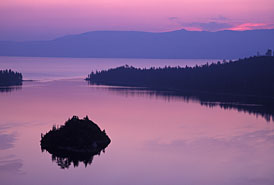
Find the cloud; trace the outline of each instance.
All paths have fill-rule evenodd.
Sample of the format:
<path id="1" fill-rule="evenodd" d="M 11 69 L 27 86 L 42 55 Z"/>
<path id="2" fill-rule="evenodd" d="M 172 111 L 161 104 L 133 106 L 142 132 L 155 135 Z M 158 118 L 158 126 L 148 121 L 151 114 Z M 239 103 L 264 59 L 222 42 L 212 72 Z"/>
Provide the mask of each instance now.
<path id="1" fill-rule="evenodd" d="M 193 28 L 199 29 L 203 31 L 216 31 L 228 29 L 232 28 L 233 26 L 232 24 L 220 22 L 216 22 L 212 21 L 213 22 L 198 22 L 186 23 L 182 23 L 182 26 L 186 28 L 187 29 L 195 29 Z"/>
<path id="2" fill-rule="evenodd" d="M 252 22 L 254 23 L 248 22 L 236 22 L 224 16 L 220 15 L 219 16 L 210 18 L 209 21 L 205 22 L 185 22 L 179 17 L 168 17 L 168 20 L 180 26 L 184 29 L 191 31 L 212 31 L 210 32 L 226 30 L 242 31 L 246 30 L 265 29 L 274 29 L 274 24 L 260 23 Z"/>
<path id="3" fill-rule="evenodd" d="M 230 19 L 224 16 L 220 15 L 216 17 L 212 17 L 211 20 L 214 21 L 226 21 Z"/>
<path id="4" fill-rule="evenodd" d="M 247 30 L 262 29 L 272 29 L 274 28 L 274 24 L 257 23 L 256 23 L 244 23 L 236 25 L 235 26 L 230 29 L 230 30 L 239 31 Z"/>
<path id="5" fill-rule="evenodd" d="M 185 22 L 180 19 L 182 18 L 176 17 L 168 17 L 168 20 L 173 22 L 181 26 L 185 29 L 193 31 L 218 31 L 231 28 L 233 27 L 233 25 L 229 23 L 227 23 L 225 22 L 229 19 L 225 17 L 220 15 L 220 16 L 212 18 L 212 21 L 206 22 Z"/>
<path id="6" fill-rule="evenodd" d="M 173 21 L 174 20 L 178 20 L 180 18 L 178 17 L 168 17 L 169 20 Z"/>
<path id="7" fill-rule="evenodd" d="M 229 19 L 225 17 L 220 15 L 219 16 L 212 18 L 210 22 L 186 22 L 182 21 L 180 17 L 168 17 L 168 21 L 169 20 L 181 26 L 185 29 L 187 30 L 198 31 L 218 31 L 228 29 L 233 27 L 233 25 L 229 23 L 227 23 L 225 22 Z"/>

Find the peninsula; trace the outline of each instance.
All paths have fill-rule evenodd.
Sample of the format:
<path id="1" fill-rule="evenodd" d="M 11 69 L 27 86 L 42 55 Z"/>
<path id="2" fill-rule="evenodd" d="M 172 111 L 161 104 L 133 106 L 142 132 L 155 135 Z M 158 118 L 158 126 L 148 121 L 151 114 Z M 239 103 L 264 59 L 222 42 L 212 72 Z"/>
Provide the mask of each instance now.
<path id="1" fill-rule="evenodd" d="M 128 65 L 119 67 L 112 69 L 95 72 L 90 73 L 86 79 L 90 83 L 117 86 L 122 86 L 145 87 L 154 90 L 166 90 L 180 92 L 195 93 L 228 94 L 248 96 L 268 97 L 273 98 L 274 92 L 274 56 L 257 56 L 233 61 L 226 61 L 199 66 L 191 67 L 186 66 L 184 67 L 175 67 L 153 68 L 146 69 L 136 68 Z"/>

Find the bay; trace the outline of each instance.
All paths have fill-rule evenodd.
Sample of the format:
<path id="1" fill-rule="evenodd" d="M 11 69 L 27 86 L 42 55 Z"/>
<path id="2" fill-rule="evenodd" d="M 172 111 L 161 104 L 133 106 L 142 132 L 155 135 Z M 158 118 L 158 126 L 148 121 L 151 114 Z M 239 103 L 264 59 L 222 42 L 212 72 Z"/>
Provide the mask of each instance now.
<path id="1" fill-rule="evenodd" d="M 193 65 L 206 62 L 208 60 L 196 61 L 159 60 L 111 59 L 84 59 L 0 57 L 0 68 L 11 68 L 22 72 L 25 77 L 34 81 L 26 81 L 21 88 L 6 92 L 0 92 L 0 181 L 2 185 L 57 184 L 67 184 L 126 185 L 130 184 L 137 185 L 179 185 L 183 184 L 204 185 L 248 185 L 252 184 L 269 185 L 274 183 L 274 124 L 273 120 L 268 121 L 262 117 L 235 109 L 224 109 L 219 106 L 203 106 L 200 101 L 177 96 L 158 94 L 152 91 L 133 89 L 122 89 L 104 86 L 89 85 L 83 78 L 92 70 L 99 70 L 126 64 L 142 67 L 173 65 Z M 61 169 L 49 153 L 41 151 L 40 144 L 41 133 L 45 133 L 55 125 L 62 125 L 67 119 L 75 114 L 81 118 L 87 115 L 103 129 L 105 129 L 112 141 L 103 154 L 94 156 L 91 164 L 86 166 L 81 162 L 78 167 L 72 165 L 67 169 Z"/>

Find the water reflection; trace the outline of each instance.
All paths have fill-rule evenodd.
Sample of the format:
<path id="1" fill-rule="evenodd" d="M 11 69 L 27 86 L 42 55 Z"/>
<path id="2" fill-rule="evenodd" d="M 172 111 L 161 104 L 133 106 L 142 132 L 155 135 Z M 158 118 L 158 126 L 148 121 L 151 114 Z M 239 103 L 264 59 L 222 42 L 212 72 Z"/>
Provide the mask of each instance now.
<path id="1" fill-rule="evenodd" d="M 2 150 L 12 148 L 15 140 L 15 135 L 13 134 L 4 134 L 0 133 L 0 150 Z"/>
<path id="2" fill-rule="evenodd" d="M 18 159 L 14 159 L 14 156 L 7 156 L 5 157 L 1 157 L 0 160 L 0 174 L 7 173 L 21 173 L 21 171 L 20 171 L 23 165 L 22 160 Z M 2 177 L 1 174 L 0 177 Z"/>
<path id="3" fill-rule="evenodd" d="M 57 165 L 61 167 L 61 169 L 65 169 L 70 167 L 73 164 L 74 167 L 78 167 L 81 162 L 87 167 L 87 165 L 91 165 L 94 156 L 96 155 L 100 155 L 102 151 L 103 153 L 105 152 L 105 148 L 103 149 L 99 149 L 93 152 L 80 152 L 82 153 L 76 152 L 70 152 L 63 150 L 64 151 L 58 150 L 50 150 L 50 151 L 43 148 L 41 148 L 43 153 L 45 151 L 49 152 L 52 156 L 51 155 L 52 161 L 53 161 L 57 163 Z"/>
<path id="4" fill-rule="evenodd" d="M 247 104 L 243 103 L 225 102 L 201 102 L 201 105 L 211 107 L 219 106 L 220 107 L 223 109 L 228 110 L 234 109 L 240 112 L 249 113 L 247 114 L 255 115 L 256 117 L 260 116 L 264 118 L 267 122 L 271 122 L 270 121 L 274 122 L 274 111 L 273 106 L 269 106 L 261 104 Z"/>
<path id="5" fill-rule="evenodd" d="M 0 109 L 1 125 L 0 129 L 5 134 L 15 133 L 15 141 L 13 141 L 13 147 L 6 150 L 0 150 L 0 179 L 1 184 L 19 184 L 23 185 L 36 184 L 63 184 L 70 185 L 88 182 L 104 185 L 111 184 L 118 184 L 122 185 L 135 184 L 149 185 L 153 184 L 162 185 L 170 184 L 175 185 L 187 184 L 204 185 L 222 185 L 226 184 L 241 185 L 249 185 L 253 184 L 268 185 L 274 184 L 273 166 L 274 160 L 274 124 L 268 124 L 261 116 L 257 118 L 253 115 L 241 113 L 235 110 L 225 110 L 218 105 L 208 108 L 213 105 L 200 105 L 200 100 L 188 96 L 162 95 L 153 92 L 135 89 L 126 91 L 112 90 L 95 86 L 88 86 L 84 80 L 62 80 L 64 81 L 38 82 L 28 82 L 24 84 L 22 91 L 13 93 L 7 97 L 6 93 L 0 93 Z M 42 153 L 39 143 L 40 133 L 44 133 L 54 124 L 63 122 L 65 118 L 69 118 L 73 113 L 82 117 L 88 115 L 96 122 L 101 123 L 102 128 L 106 128 L 114 142 L 107 148 L 107 153 L 93 158 L 91 166 L 84 167 L 85 163 L 77 158 L 76 162 L 79 166 L 74 168 L 73 159 L 63 156 L 58 162 L 62 164 L 70 164 L 69 168 L 61 169 L 57 162 L 57 154 L 54 162 L 51 161 L 52 154 Z M 11 158 L 1 158 L 9 155 L 15 155 Z"/>
<path id="6" fill-rule="evenodd" d="M 21 90 L 23 88 L 20 86 L 12 86 L 8 87 L 0 87 L 0 93 L 9 93 L 9 92 Z"/>
<path id="7" fill-rule="evenodd" d="M 181 93 L 169 91 L 157 91 L 149 90 L 145 88 L 116 87 L 104 86 L 95 86 L 93 87 L 101 88 L 126 96 L 137 96 L 146 97 L 150 98 L 163 99 L 167 101 L 179 100 L 187 102 L 191 101 L 195 101 L 199 102 L 202 106 L 213 107 L 217 106 L 223 109 L 231 110 L 232 109 L 253 115 L 257 117 L 259 116 L 263 117 L 266 121 L 271 122 L 269 121 L 274 121 L 274 97 L 260 97 L 248 96 L 242 97 L 244 96 L 230 95 L 215 95 L 203 93 L 195 93 L 197 94 L 189 93 Z"/>
<path id="8" fill-rule="evenodd" d="M 245 152 L 247 151 L 251 153 L 257 151 L 262 146 L 267 144 L 270 148 L 274 148 L 274 130 L 260 130 L 252 132 L 245 133 L 228 138 L 208 137 L 202 137 L 198 139 L 189 141 L 182 139 L 174 140 L 169 143 L 162 143 L 157 140 L 152 140 L 145 143 L 145 148 L 149 148 L 159 152 L 176 151 L 180 151 L 186 154 L 194 155 L 198 153 L 203 153 L 203 155 L 213 155 L 211 151 L 218 151 L 223 153 L 223 156 L 227 151 L 227 153 L 232 150 L 236 150 L 240 151 Z M 248 156 L 245 157 L 248 158 Z"/>

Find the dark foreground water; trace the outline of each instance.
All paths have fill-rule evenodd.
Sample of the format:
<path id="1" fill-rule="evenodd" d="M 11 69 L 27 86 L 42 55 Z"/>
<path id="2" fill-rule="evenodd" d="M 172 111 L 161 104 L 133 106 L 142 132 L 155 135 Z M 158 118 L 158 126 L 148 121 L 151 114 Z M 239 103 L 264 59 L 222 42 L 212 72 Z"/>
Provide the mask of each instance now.
<path id="1" fill-rule="evenodd" d="M 273 120 L 267 121 L 264 117 L 235 109 L 224 109 L 218 106 L 203 106 L 200 101 L 133 89 L 122 90 L 103 86 L 91 86 L 82 79 L 56 80 L 24 82 L 23 87 L 0 93 L 0 185 L 61 184 L 72 185 L 76 184 L 113 185 L 227 185 L 274 185 L 274 124 Z M 73 115 L 83 117 L 87 115 L 103 129 L 105 129 L 112 142 L 100 156 L 94 156 L 91 164 L 86 166 L 81 162 L 78 167 L 71 166 L 66 169 L 61 169 L 49 153 L 40 151 L 40 134 L 46 132 L 51 129 L 52 125 L 60 125 Z"/>

